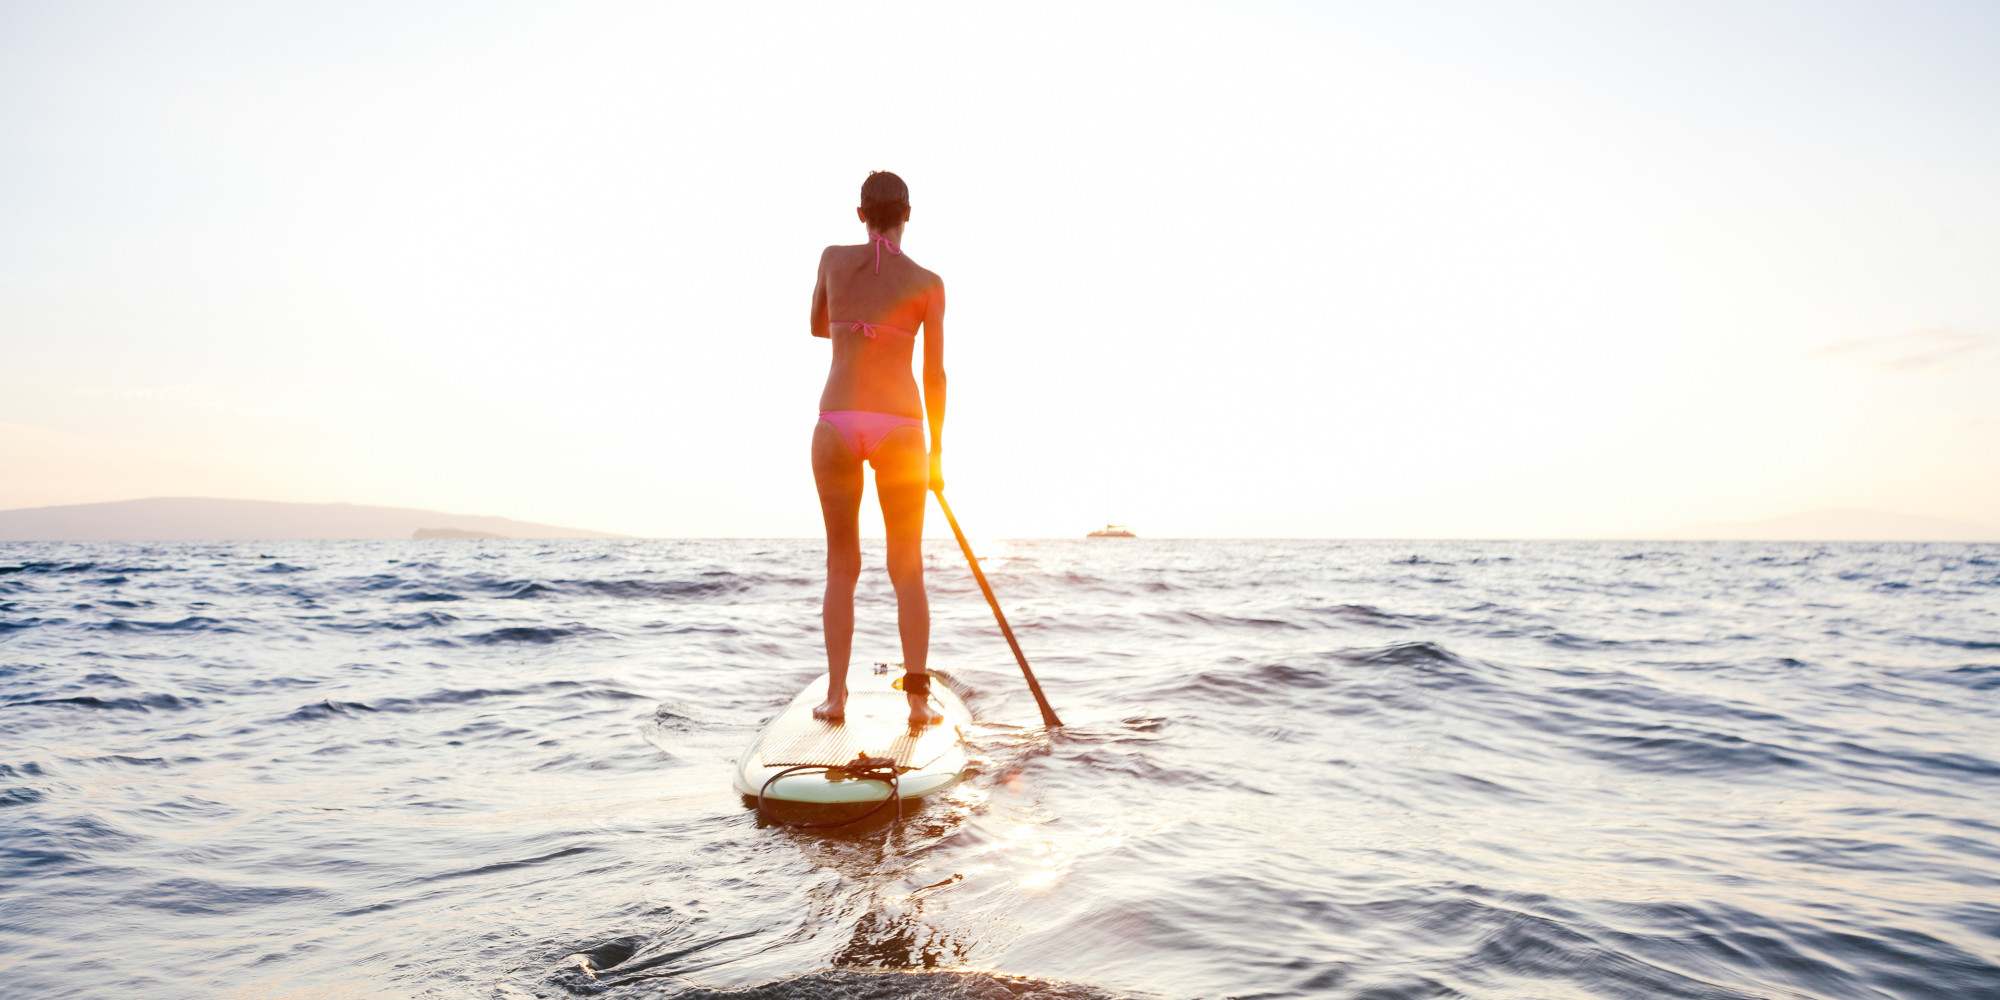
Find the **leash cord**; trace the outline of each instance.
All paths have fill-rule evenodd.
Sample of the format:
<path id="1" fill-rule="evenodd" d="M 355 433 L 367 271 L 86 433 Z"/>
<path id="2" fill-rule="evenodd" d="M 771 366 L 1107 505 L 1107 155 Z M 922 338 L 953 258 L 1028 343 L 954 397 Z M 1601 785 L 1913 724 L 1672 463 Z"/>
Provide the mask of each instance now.
<path id="1" fill-rule="evenodd" d="M 892 803 L 896 804 L 900 821 L 900 795 L 899 774 L 893 763 L 884 758 L 866 758 L 847 765 L 797 765 L 778 772 L 765 781 L 758 794 L 757 808 L 760 815 L 770 822 L 787 827 L 805 829 L 824 829 L 849 825 L 871 817 Z M 838 774 L 855 779 L 885 781 L 889 786 L 889 794 L 872 808 L 853 817 L 835 822 L 819 823 L 790 821 L 779 818 L 769 810 L 766 804 L 768 790 L 774 782 L 788 775 L 808 771 L 815 771 L 826 774 Z"/>

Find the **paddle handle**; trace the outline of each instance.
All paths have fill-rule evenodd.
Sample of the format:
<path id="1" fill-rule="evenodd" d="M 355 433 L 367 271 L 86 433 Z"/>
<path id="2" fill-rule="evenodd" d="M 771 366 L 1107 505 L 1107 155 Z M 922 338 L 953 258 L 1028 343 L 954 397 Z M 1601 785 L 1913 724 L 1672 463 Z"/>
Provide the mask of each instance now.
<path id="1" fill-rule="evenodd" d="M 941 489 L 934 491 L 942 509 L 967 560 L 973 576 L 986 599 L 1039 707 L 1044 724 L 1049 727 L 1061 727 L 1062 723 L 1051 708 L 1017 641 L 965 535 L 954 516 Z"/>

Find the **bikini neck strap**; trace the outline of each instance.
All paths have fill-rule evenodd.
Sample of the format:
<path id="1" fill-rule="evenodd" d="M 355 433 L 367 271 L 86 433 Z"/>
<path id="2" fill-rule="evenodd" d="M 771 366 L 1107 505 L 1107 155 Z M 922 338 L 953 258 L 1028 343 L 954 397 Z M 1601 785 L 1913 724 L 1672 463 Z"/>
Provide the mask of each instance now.
<path id="1" fill-rule="evenodd" d="M 874 274 L 880 275 L 881 250 L 886 247 L 892 255 L 901 255 L 901 251 L 898 245 L 892 242 L 885 237 L 871 230 L 869 234 L 871 242 L 874 246 L 875 254 Z"/>

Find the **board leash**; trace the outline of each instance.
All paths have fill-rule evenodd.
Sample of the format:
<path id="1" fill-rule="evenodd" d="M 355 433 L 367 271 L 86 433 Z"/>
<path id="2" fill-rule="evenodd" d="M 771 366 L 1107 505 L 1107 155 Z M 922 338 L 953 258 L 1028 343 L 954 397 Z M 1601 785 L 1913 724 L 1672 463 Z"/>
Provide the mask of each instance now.
<path id="1" fill-rule="evenodd" d="M 886 757 L 871 757 L 858 752 L 855 759 L 845 764 L 827 765 L 806 764 L 789 767 L 770 776 L 759 789 L 757 806 L 760 816 L 773 823 L 783 826 L 802 829 L 822 829 L 846 826 L 871 817 L 894 801 L 900 823 L 901 801 L 898 771 L 893 759 Z M 783 820 L 768 809 L 766 794 L 773 783 L 789 774 L 812 771 L 831 775 L 836 774 L 852 779 L 886 781 L 889 787 L 889 795 L 867 811 L 841 821 L 820 823 Z"/>

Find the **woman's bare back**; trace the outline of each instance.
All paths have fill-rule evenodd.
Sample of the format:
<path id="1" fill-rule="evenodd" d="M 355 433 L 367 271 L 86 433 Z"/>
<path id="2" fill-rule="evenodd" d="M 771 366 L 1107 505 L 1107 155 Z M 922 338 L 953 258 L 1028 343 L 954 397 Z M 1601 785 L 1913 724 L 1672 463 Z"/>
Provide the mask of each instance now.
<path id="1" fill-rule="evenodd" d="M 819 408 L 823 411 L 862 410 L 922 418 L 926 413 L 911 366 L 917 333 L 941 334 L 942 279 L 902 254 L 882 249 L 876 240 L 866 244 L 826 247 L 820 262 L 812 315 L 813 334 L 833 340 L 833 359 Z"/>

